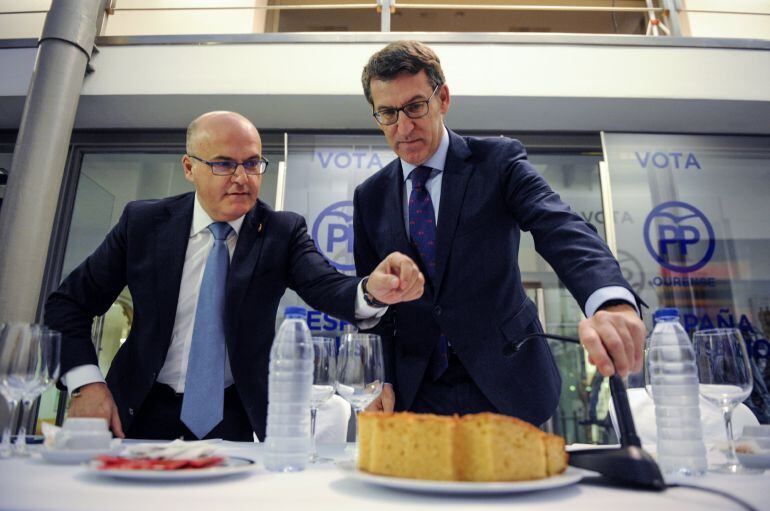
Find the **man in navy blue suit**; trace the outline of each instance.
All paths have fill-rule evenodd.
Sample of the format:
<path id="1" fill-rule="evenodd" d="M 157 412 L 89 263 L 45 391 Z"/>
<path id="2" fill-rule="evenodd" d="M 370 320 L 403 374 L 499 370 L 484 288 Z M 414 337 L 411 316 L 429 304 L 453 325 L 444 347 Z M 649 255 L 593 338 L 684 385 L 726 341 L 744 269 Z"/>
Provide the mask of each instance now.
<path id="1" fill-rule="evenodd" d="M 548 261 L 587 315 L 579 326 L 579 337 L 590 358 L 603 375 L 640 370 L 645 329 L 639 314 L 640 301 L 621 274 L 619 265 L 594 229 L 568 208 L 527 160 L 524 146 L 514 139 L 461 137 L 445 127 L 444 118 L 450 107 L 450 93 L 437 55 L 426 45 L 413 41 L 398 41 L 373 54 L 363 71 L 362 83 L 374 117 L 398 157 L 357 188 L 354 197 L 355 262 L 360 276 L 372 270 L 383 255 L 394 249 L 415 259 L 426 277 L 425 293 L 419 300 L 392 306 L 373 329 L 384 337 L 386 372 L 390 385 L 373 407 L 445 414 L 491 411 L 509 414 L 539 424 L 550 418 L 558 403 L 561 380 L 546 341 L 530 340 L 510 359 L 501 354 L 505 344 L 541 330 L 535 307 L 525 294 L 517 261 L 521 230 L 532 232 L 538 252 Z"/>
<path id="2" fill-rule="evenodd" d="M 403 254 L 389 253 L 365 280 L 339 274 L 316 249 L 300 214 L 275 211 L 257 198 L 266 164 L 258 131 L 247 118 L 232 112 L 209 112 L 192 121 L 187 131 L 187 152 L 182 159 L 185 176 L 196 191 L 174 197 L 128 203 L 117 224 L 96 251 L 74 270 L 48 299 L 45 314 L 46 324 L 62 332 L 61 383 L 73 393 L 68 416 L 105 417 L 116 436 L 159 439 L 216 437 L 250 442 L 254 431 L 264 441 L 266 420 L 268 364 L 279 300 L 289 286 L 311 306 L 352 323 L 379 314 L 366 300 L 393 303 L 420 297 L 424 280 L 415 264 Z M 104 314 L 126 285 L 131 293 L 134 311 L 130 334 L 118 351 L 105 380 L 98 367 L 91 335 L 93 317 Z M 201 411 L 215 400 L 210 417 Z"/>

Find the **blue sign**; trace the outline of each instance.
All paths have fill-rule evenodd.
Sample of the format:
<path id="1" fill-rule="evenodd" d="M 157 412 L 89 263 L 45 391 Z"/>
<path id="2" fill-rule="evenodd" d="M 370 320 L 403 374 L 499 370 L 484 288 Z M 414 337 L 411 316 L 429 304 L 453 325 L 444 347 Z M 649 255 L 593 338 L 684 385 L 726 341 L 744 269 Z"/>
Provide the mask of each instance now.
<path id="1" fill-rule="evenodd" d="M 635 155 L 638 162 L 642 168 L 646 169 L 650 167 L 654 167 L 658 169 L 683 169 L 687 170 L 692 168 L 701 170 L 702 168 L 694 153 L 686 153 L 673 151 L 669 152 L 658 151 L 654 152 L 642 152 L 636 151 Z"/>
<path id="2" fill-rule="evenodd" d="M 323 169 L 334 168 L 340 170 L 359 170 L 376 171 L 384 166 L 378 152 L 368 151 L 316 151 L 314 156 L 318 159 Z M 385 158 L 386 162 L 393 158 Z"/>
<path id="3" fill-rule="evenodd" d="M 687 273 L 695 271 L 706 265 L 713 255 L 716 243 L 713 228 L 705 215 L 700 210 L 689 204 L 678 201 L 669 201 L 661 204 L 654 208 L 646 218 L 644 228 L 644 236 L 647 249 L 660 265 L 675 272 Z M 688 265 L 687 261 L 696 261 Z"/>
<path id="4" fill-rule="evenodd" d="M 330 262 L 336 268 L 341 271 L 355 270 L 355 266 L 352 261 L 353 247 L 353 201 L 341 201 L 332 204 L 323 210 L 316 219 L 313 226 L 312 235 L 318 249 Z"/>

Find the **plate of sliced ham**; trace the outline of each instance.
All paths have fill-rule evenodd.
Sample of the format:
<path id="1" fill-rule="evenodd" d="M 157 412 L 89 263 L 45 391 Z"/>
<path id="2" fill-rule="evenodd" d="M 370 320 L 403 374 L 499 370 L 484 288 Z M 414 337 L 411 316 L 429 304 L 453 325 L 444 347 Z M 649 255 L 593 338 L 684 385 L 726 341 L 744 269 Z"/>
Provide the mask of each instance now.
<path id="1" fill-rule="evenodd" d="M 251 459 L 240 457 L 209 456 L 186 459 L 166 459 L 112 456 L 98 456 L 90 465 L 92 472 L 107 476 L 126 479 L 155 480 L 181 480 L 215 478 L 239 474 L 253 470 L 256 466 L 255 462 Z"/>

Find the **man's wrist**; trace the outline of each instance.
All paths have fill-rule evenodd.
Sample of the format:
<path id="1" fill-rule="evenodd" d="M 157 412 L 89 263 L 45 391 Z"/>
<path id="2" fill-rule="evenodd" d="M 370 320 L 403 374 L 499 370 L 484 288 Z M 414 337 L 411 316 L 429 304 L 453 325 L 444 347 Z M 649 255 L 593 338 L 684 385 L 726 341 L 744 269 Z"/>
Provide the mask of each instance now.
<path id="1" fill-rule="evenodd" d="M 366 276 L 361 282 L 364 301 L 366 302 L 366 304 L 372 307 L 378 307 L 380 308 L 385 307 L 389 305 L 376 299 L 367 289 L 367 284 L 370 276 Z"/>
<path id="2" fill-rule="evenodd" d="M 97 385 L 106 385 L 102 382 L 92 382 L 80 386 L 71 391 L 70 397 L 74 399 L 82 396 L 84 391 L 87 391 L 88 388 Z"/>

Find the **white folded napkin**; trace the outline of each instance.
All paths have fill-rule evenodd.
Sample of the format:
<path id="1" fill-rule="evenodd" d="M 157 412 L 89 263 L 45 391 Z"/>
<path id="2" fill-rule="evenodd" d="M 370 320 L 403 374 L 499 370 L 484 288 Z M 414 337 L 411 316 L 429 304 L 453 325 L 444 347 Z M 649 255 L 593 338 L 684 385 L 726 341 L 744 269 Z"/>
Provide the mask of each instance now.
<path id="1" fill-rule="evenodd" d="M 631 409 L 637 433 L 645 449 L 654 450 L 657 438 L 654 403 L 652 399 L 646 392 L 644 388 L 630 388 L 627 392 L 629 404 Z M 724 421 L 721 411 L 718 407 L 700 396 L 700 408 L 703 428 L 704 440 L 707 448 L 712 447 L 721 448 L 722 442 L 726 443 L 726 433 Z M 756 425 L 760 423 L 746 405 L 740 404 L 733 411 L 732 422 L 734 438 L 740 437 L 745 425 Z M 611 418 L 616 431 L 618 431 L 614 408 L 610 400 L 610 408 Z"/>
<path id="2" fill-rule="evenodd" d="M 54 443 L 56 434 L 61 430 L 61 428 L 53 424 L 43 421 L 41 423 L 41 430 L 43 434 L 44 438 L 44 446 L 48 448 L 54 447 Z"/>
<path id="3" fill-rule="evenodd" d="M 129 456 L 142 458 L 178 460 L 185 459 L 193 459 L 213 456 L 217 455 L 216 444 L 221 443 L 220 439 L 192 441 L 185 441 L 177 439 L 169 443 L 147 443 L 125 444 Z"/>
<path id="4" fill-rule="evenodd" d="M 351 405 L 341 397 L 337 395 L 333 395 L 330 399 L 320 406 L 317 413 L 315 438 L 317 444 L 345 443 L 347 439 L 348 424 L 351 414 Z"/>

